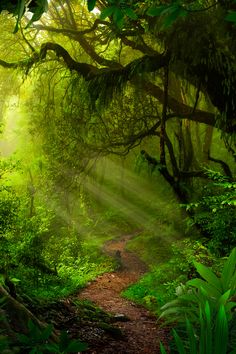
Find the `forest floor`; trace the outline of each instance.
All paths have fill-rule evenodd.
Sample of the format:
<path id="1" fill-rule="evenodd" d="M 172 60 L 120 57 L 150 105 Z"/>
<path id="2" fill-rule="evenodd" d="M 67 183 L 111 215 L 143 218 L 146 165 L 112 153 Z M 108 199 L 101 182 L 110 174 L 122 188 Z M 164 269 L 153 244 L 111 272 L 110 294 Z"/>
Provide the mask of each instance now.
<path id="1" fill-rule="evenodd" d="M 122 336 L 116 336 L 105 339 L 101 342 L 94 345 L 90 345 L 90 349 L 85 353 L 96 354 L 150 354 L 160 353 L 159 348 L 160 339 L 165 344 L 168 340 L 168 334 L 166 329 L 161 328 L 157 323 L 157 318 L 144 308 L 136 304 L 121 297 L 120 292 L 130 285 L 134 283 L 148 270 L 146 265 L 133 253 L 125 249 L 127 243 L 135 234 L 130 235 L 125 235 L 118 239 L 107 242 L 104 247 L 104 252 L 111 256 L 115 257 L 117 264 L 117 271 L 104 274 L 98 277 L 79 293 L 79 299 L 83 299 L 90 300 L 105 311 L 113 315 L 114 321 L 117 326 L 121 331 Z"/>

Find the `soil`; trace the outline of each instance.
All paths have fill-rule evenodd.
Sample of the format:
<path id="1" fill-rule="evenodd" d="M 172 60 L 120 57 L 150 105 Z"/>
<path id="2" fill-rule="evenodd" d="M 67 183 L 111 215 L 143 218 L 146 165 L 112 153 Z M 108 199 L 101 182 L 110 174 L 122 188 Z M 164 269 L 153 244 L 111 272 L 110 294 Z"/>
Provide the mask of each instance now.
<path id="1" fill-rule="evenodd" d="M 96 341 L 87 339 L 90 345 L 86 353 L 95 354 L 155 354 L 160 353 L 159 346 L 159 342 L 168 343 L 168 333 L 167 329 L 160 328 L 160 324 L 157 324 L 157 318 L 144 308 L 136 304 L 121 297 L 120 292 L 136 281 L 148 270 L 146 265 L 133 253 L 125 249 L 127 243 L 135 234 L 122 236 L 120 239 L 109 241 L 104 247 L 104 252 L 111 256 L 115 257 L 118 267 L 117 271 L 100 276 L 94 281 L 88 284 L 86 288 L 81 291 L 79 295 L 79 299 L 86 299 L 91 301 L 108 313 L 112 314 L 116 325 L 121 331 L 121 335 L 116 335 L 103 337 L 102 341 Z"/>

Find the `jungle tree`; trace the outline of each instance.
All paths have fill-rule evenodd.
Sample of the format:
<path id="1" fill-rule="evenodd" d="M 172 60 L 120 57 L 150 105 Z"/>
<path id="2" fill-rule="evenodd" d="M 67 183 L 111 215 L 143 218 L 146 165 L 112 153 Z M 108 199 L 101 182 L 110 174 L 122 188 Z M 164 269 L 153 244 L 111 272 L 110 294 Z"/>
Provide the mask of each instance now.
<path id="1" fill-rule="evenodd" d="M 136 92 L 143 97 L 143 106 L 147 105 L 146 100 L 151 100 L 155 111 L 151 110 L 139 119 L 135 120 L 140 107 L 134 107 L 129 125 L 134 127 L 122 135 L 120 129 L 112 129 L 108 121 L 103 119 L 104 130 L 108 132 L 105 140 L 100 144 L 90 144 L 95 151 L 124 154 L 147 137 L 156 137 L 159 142 L 159 157 L 151 156 L 149 152 L 142 148 L 141 154 L 153 168 L 157 167 L 161 173 L 175 191 L 181 201 L 187 202 L 186 190 L 182 186 L 195 177 L 205 177 L 201 162 L 197 161 L 192 139 L 193 122 L 220 129 L 229 150 L 235 156 L 233 136 L 235 132 L 235 57 L 234 53 L 235 43 L 235 30 L 233 21 L 235 6 L 233 1 L 168 2 L 154 1 L 110 1 L 88 1 L 88 12 L 87 4 L 77 1 L 51 1 L 46 15 L 42 17 L 40 23 L 34 23 L 23 34 L 28 53 L 27 57 L 14 61 L 1 60 L 0 65 L 9 68 L 23 68 L 28 74 L 39 63 L 46 66 L 48 61 L 53 61 L 69 74 L 78 85 L 86 86 L 90 99 L 90 113 L 86 119 L 96 116 L 97 122 L 102 121 L 97 109 L 102 107 L 109 113 L 109 103 L 117 100 L 118 94 Z M 232 173 L 225 162 L 210 155 L 211 130 L 207 130 L 204 159 L 220 164 L 225 174 L 232 179 Z M 125 118 L 120 111 L 119 126 L 125 125 Z"/>

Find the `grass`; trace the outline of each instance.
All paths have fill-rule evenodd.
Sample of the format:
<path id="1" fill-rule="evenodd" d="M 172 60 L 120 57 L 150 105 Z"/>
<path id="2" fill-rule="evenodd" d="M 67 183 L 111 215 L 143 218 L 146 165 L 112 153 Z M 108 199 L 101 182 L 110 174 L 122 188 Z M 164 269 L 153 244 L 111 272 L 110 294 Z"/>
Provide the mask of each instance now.
<path id="1" fill-rule="evenodd" d="M 174 242 L 175 238 L 180 238 L 181 236 L 177 231 L 174 238 L 169 237 L 171 226 L 163 225 L 159 225 L 158 229 L 159 236 L 155 233 L 145 231 L 128 242 L 127 249 L 138 254 L 141 259 L 149 266 L 150 271 L 146 274 L 136 283 L 132 285 L 122 292 L 122 296 L 138 303 L 146 307 L 153 312 L 157 312 L 162 305 L 174 295 L 177 282 L 175 280 L 180 274 L 174 272 L 168 262 L 173 258 L 173 251 L 171 247 L 172 242 Z"/>
<path id="2" fill-rule="evenodd" d="M 158 232 L 150 232 L 146 231 L 129 241 L 126 248 L 138 254 L 141 259 L 149 266 L 150 271 L 143 276 L 138 282 L 132 285 L 122 292 L 122 296 L 146 307 L 158 315 L 160 308 L 167 302 L 171 300 L 175 297 L 177 287 L 182 283 L 184 284 L 192 274 L 193 270 L 193 261 L 196 260 L 208 264 L 214 263 L 215 260 L 209 254 L 201 242 L 192 238 L 188 238 L 177 230 L 173 228 L 173 225 L 160 224 L 156 223 Z"/>

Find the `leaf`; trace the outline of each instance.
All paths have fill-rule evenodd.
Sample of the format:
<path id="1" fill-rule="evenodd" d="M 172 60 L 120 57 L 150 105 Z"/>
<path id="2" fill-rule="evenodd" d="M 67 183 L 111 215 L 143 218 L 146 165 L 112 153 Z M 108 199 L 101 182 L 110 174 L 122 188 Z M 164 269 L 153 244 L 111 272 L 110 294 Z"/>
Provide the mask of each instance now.
<path id="1" fill-rule="evenodd" d="M 215 347 L 214 354 L 226 354 L 227 350 L 228 338 L 228 325 L 224 306 L 222 304 L 217 315 L 216 322 L 214 338 L 215 338 Z"/>
<path id="2" fill-rule="evenodd" d="M 229 290 L 224 293 L 219 299 L 218 303 L 219 307 L 221 305 L 225 305 L 227 302 L 230 296 L 231 292 L 230 288 Z"/>
<path id="3" fill-rule="evenodd" d="M 44 349 L 50 352 L 51 353 L 61 353 L 61 350 L 60 352 L 58 344 L 54 343 L 48 343 L 44 345 Z"/>
<path id="4" fill-rule="evenodd" d="M 108 7 L 103 10 L 102 11 L 100 15 L 100 19 L 103 20 L 110 16 L 115 12 L 116 8 L 115 6 L 111 6 L 109 7 Z"/>
<path id="5" fill-rule="evenodd" d="M 96 0 L 87 0 L 87 3 L 88 11 L 92 11 L 94 8 L 96 4 Z"/>
<path id="6" fill-rule="evenodd" d="M 81 352 L 87 350 L 88 346 L 86 343 L 80 342 L 79 340 L 75 341 L 77 340 L 74 340 L 70 341 L 70 342 L 68 346 L 64 351 L 66 353 L 77 352 Z"/>
<path id="7" fill-rule="evenodd" d="M 225 304 L 225 309 L 226 313 L 231 314 L 232 312 L 232 308 L 233 310 L 236 306 L 236 302 L 227 302 L 226 306 Z"/>
<path id="8" fill-rule="evenodd" d="M 196 337 L 194 332 L 193 327 L 188 319 L 186 321 L 186 325 L 189 341 L 189 345 L 190 353 L 193 354 L 197 354 L 197 344 Z"/>
<path id="9" fill-rule="evenodd" d="M 130 8 L 125 8 L 124 11 L 125 14 L 130 18 L 134 20 L 137 20 L 138 18 L 138 17 L 134 11 Z"/>
<path id="10" fill-rule="evenodd" d="M 30 8 L 30 12 L 34 13 L 31 19 L 27 25 L 26 28 L 27 28 L 34 22 L 38 21 L 46 10 L 47 10 L 48 6 L 48 1 L 46 0 L 38 0 L 37 2 L 37 6 Z"/>
<path id="11" fill-rule="evenodd" d="M 53 326 L 54 325 L 50 324 L 42 331 L 40 338 L 41 336 L 41 340 L 45 341 L 46 340 L 51 336 L 53 330 Z"/>
<path id="12" fill-rule="evenodd" d="M 163 345 L 161 341 L 160 343 L 160 348 L 161 354 L 167 354 L 167 353 L 164 346 Z"/>
<path id="13" fill-rule="evenodd" d="M 25 344 L 29 344 L 30 342 L 29 338 L 25 335 L 23 334 L 18 334 L 17 336 L 20 343 Z"/>
<path id="14" fill-rule="evenodd" d="M 1 297 L 0 300 L 0 306 L 3 306 L 6 301 L 7 297 L 3 296 L 5 297 Z"/>
<path id="15" fill-rule="evenodd" d="M 201 276 L 202 278 L 206 280 L 209 284 L 210 285 L 214 287 L 220 292 L 222 291 L 222 288 L 220 279 L 207 267 L 200 263 L 196 262 L 194 262 L 194 264 L 198 272 Z"/>
<path id="16" fill-rule="evenodd" d="M 62 331 L 60 335 L 60 340 L 59 347 L 60 351 L 63 351 L 68 347 L 69 343 L 70 340 L 66 331 Z"/>
<path id="17" fill-rule="evenodd" d="M 18 0 L 17 11 L 16 9 L 17 13 L 17 21 L 13 32 L 14 34 L 18 31 L 19 27 L 19 24 L 22 17 L 24 13 L 25 9 L 25 0 L 20 0 L 19 2 Z"/>
<path id="18" fill-rule="evenodd" d="M 118 8 L 116 7 L 114 12 L 113 13 L 113 18 L 115 23 L 118 24 L 119 24 L 119 22 L 123 19 L 124 15 L 122 11 Z"/>
<path id="19" fill-rule="evenodd" d="M 205 354 L 205 328 L 204 324 L 205 322 L 203 318 L 202 310 L 200 307 L 199 314 L 199 318 L 200 330 L 199 347 L 199 354 Z"/>
<path id="20" fill-rule="evenodd" d="M 36 326 L 32 320 L 29 320 L 28 324 L 29 332 L 29 339 L 38 341 L 40 339 L 41 333 L 40 329 L 37 325 Z"/>
<path id="21" fill-rule="evenodd" d="M 215 287 L 201 279 L 195 278 L 197 279 L 192 279 L 187 282 L 187 285 L 193 286 L 197 288 L 200 292 L 202 287 L 203 290 L 204 289 L 207 294 L 211 297 L 218 298 L 221 296 L 221 292 L 216 289 Z"/>
<path id="22" fill-rule="evenodd" d="M 229 11 L 228 15 L 225 17 L 225 20 L 231 22 L 233 22 L 235 25 L 236 21 L 236 11 Z"/>
<path id="23" fill-rule="evenodd" d="M 208 353 L 212 353 L 212 337 L 211 320 L 211 314 L 210 307 L 208 301 L 206 301 L 204 312 L 205 314 L 205 338 L 206 352 Z"/>
<path id="24" fill-rule="evenodd" d="M 165 309 L 175 306 L 173 307 L 177 307 L 181 305 L 181 301 L 180 303 L 179 299 L 175 299 L 177 300 L 173 300 L 167 303 L 161 307 L 161 310 L 167 310 Z"/>
<path id="25" fill-rule="evenodd" d="M 179 354 L 186 354 L 186 351 L 185 351 L 183 343 L 181 339 L 175 330 L 173 328 L 173 334 L 175 341 L 178 351 Z"/>
<path id="26" fill-rule="evenodd" d="M 161 5 L 163 6 L 153 7 L 149 8 L 147 12 L 147 15 L 155 17 L 153 16 L 160 16 L 163 12 L 165 10 L 170 7 L 168 6 L 170 5 Z"/>
<path id="27" fill-rule="evenodd" d="M 187 14 L 187 12 L 183 9 L 180 7 L 177 8 L 167 16 L 166 17 L 163 21 L 162 29 L 163 28 L 167 28 L 171 26 L 179 17 L 185 17 Z"/>
<path id="28" fill-rule="evenodd" d="M 10 279 L 13 283 L 17 283 L 21 282 L 21 280 L 16 278 L 12 278 Z"/>
<path id="29" fill-rule="evenodd" d="M 28 353 L 31 354 L 43 354 L 41 351 L 36 348 L 34 348 Z"/>
<path id="30" fill-rule="evenodd" d="M 33 332 L 35 329 L 35 325 L 31 319 L 29 320 L 27 325 L 30 332 Z"/>
<path id="31" fill-rule="evenodd" d="M 233 277 L 236 272 L 236 248 L 234 248 L 231 253 L 224 265 L 223 270 L 221 276 L 221 282 L 223 286 L 224 290 L 228 290 L 232 284 L 231 283 Z"/>

